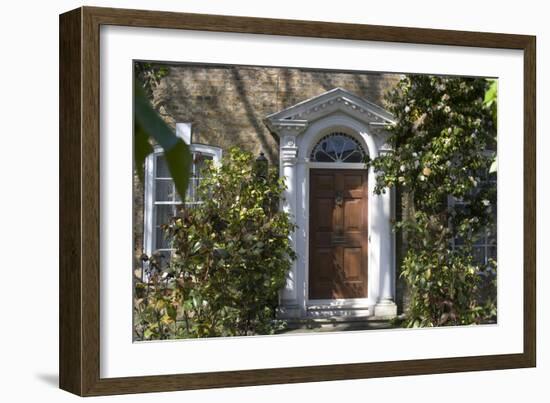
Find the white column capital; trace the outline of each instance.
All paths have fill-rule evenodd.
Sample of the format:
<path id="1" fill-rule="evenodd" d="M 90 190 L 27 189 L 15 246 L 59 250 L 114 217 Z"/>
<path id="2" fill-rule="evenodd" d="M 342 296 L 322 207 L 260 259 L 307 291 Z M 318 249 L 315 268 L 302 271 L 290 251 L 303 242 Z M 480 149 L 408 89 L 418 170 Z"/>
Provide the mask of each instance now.
<path id="1" fill-rule="evenodd" d="M 280 147 L 280 158 L 283 168 L 288 167 L 294 166 L 296 164 L 298 153 L 298 148 L 296 147 Z"/>
<path id="2" fill-rule="evenodd" d="M 281 127 L 281 131 L 279 132 L 280 138 L 280 159 L 283 167 L 295 166 L 298 154 L 297 138 L 305 126 L 287 125 Z"/>
<path id="3" fill-rule="evenodd" d="M 293 135 L 295 136 L 303 132 L 308 125 L 308 120 L 284 119 L 277 119 L 275 120 L 268 120 L 267 123 L 269 128 L 274 132 L 278 134 L 280 138 L 282 138 L 287 135 Z"/>

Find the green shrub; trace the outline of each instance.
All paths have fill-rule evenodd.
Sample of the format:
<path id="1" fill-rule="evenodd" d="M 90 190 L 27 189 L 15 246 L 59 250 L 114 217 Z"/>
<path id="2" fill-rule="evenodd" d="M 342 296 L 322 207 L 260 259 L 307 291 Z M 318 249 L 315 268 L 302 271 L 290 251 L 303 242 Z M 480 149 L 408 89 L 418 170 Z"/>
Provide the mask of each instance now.
<path id="1" fill-rule="evenodd" d="M 276 169 L 270 169 L 265 178 L 256 173 L 253 154 L 232 148 L 220 166 L 206 164 L 198 190 L 199 198 L 204 202 L 193 209 L 185 209 L 165 227 L 166 236 L 171 241 L 174 252 L 169 265 L 162 269 L 154 255 L 150 260 L 149 283 L 136 283 L 136 317 L 135 330 L 137 338 L 148 339 L 271 334 L 283 325 L 275 317 L 279 292 L 284 285 L 292 260 L 296 258 L 289 239 L 294 226 L 287 214 L 278 209 L 279 201 L 285 185 L 279 178 Z"/>
<path id="2" fill-rule="evenodd" d="M 434 326 L 478 323 L 494 319 L 496 314 L 494 274 L 496 270 L 496 261 L 481 264 L 473 259 L 473 248 L 476 238 L 482 229 L 494 223 L 496 204 L 496 186 L 484 182 L 489 176 L 495 157 L 485 151 L 496 149 L 496 85 L 485 79 L 420 75 L 406 75 L 387 97 L 388 108 L 396 117 L 396 124 L 390 128 L 389 142 L 394 150 L 369 162 L 377 173 L 376 193 L 384 192 L 388 187 L 399 186 L 406 196 L 408 212 L 396 224 L 406 240 L 406 251 L 401 267 L 401 275 L 405 280 L 410 292 L 410 299 L 405 324 L 409 326 Z M 460 247 L 455 247 L 454 239 L 462 240 Z M 460 203 L 448 203 L 451 198 Z"/>
<path id="3" fill-rule="evenodd" d="M 413 223 L 409 221 L 401 224 L 406 230 L 412 243 L 409 247 L 403 260 L 401 275 L 406 280 L 410 290 L 410 298 L 405 325 L 409 327 L 422 327 L 478 324 L 496 315 L 496 279 L 493 274 L 497 264 L 481 266 L 474 261 L 470 248 L 449 248 L 449 237 L 451 232 L 448 226 L 443 226 L 438 220 L 417 212 Z M 483 288 L 485 278 L 488 281 Z"/>

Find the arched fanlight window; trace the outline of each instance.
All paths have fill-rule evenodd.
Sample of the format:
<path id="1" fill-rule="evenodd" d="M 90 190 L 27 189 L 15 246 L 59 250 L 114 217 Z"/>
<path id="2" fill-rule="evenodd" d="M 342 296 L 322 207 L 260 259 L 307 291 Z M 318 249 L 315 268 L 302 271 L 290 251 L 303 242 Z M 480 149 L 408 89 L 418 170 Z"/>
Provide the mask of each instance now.
<path id="1" fill-rule="evenodd" d="M 311 161 L 316 162 L 332 162 L 355 163 L 364 162 L 366 154 L 363 148 L 357 140 L 347 134 L 339 132 L 334 132 L 322 138 L 313 149 L 310 158 Z"/>

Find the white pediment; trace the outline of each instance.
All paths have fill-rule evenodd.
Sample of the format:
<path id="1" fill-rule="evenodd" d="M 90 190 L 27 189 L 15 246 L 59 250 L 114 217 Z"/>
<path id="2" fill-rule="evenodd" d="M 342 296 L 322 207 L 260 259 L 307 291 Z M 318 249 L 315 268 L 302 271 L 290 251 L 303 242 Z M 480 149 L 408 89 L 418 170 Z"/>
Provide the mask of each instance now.
<path id="1" fill-rule="evenodd" d="M 289 130 L 301 131 L 309 124 L 317 120 L 337 112 L 345 113 L 371 127 L 382 128 L 395 123 L 394 116 L 381 107 L 373 103 L 355 95 L 341 88 L 336 88 L 322 94 L 306 100 L 294 105 L 279 112 L 266 116 L 265 121 L 266 125 L 275 133 L 280 133 L 282 129 Z"/>

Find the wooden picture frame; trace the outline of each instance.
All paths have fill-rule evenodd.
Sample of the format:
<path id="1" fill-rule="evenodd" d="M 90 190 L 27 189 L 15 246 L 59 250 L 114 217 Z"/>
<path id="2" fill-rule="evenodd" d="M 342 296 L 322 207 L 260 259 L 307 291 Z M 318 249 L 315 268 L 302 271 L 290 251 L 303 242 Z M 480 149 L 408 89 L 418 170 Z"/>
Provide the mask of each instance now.
<path id="1" fill-rule="evenodd" d="M 270 384 L 320 381 L 532 367 L 536 366 L 536 142 L 535 138 L 536 84 L 536 41 L 534 36 L 366 25 L 193 14 L 152 11 L 83 7 L 60 15 L 60 304 L 60 388 L 78 395 L 87 396 Z M 524 224 L 523 353 L 494 355 L 280 368 L 117 378 L 100 378 L 100 314 L 99 305 L 100 279 L 99 275 L 100 213 L 99 131 L 100 97 L 100 29 L 102 25 L 198 30 L 231 33 L 244 33 L 408 43 L 523 50 L 524 54 L 524 129 L 523 136 Z"/>

